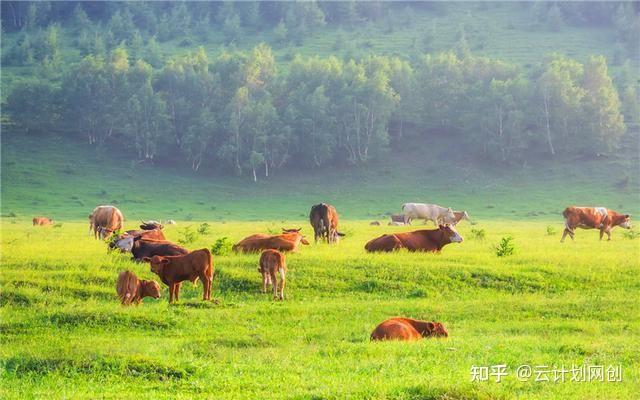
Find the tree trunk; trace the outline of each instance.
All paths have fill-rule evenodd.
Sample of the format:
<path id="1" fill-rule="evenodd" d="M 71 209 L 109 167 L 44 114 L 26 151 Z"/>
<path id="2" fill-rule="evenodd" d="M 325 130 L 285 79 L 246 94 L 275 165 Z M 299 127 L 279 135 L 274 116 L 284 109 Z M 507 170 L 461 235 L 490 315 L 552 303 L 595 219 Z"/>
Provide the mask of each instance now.
<path id="1" fill-rule="evenodd" d="M 547 141 L 551 155 L 555 157 L 555 150 L 552 141 L 552 136 L 550 128 L 550 120 L 549 99 L 549 95 L 547 91 L 545 89 L 544 98 L 545 117 L 546 121 L 546 131 Z"/>

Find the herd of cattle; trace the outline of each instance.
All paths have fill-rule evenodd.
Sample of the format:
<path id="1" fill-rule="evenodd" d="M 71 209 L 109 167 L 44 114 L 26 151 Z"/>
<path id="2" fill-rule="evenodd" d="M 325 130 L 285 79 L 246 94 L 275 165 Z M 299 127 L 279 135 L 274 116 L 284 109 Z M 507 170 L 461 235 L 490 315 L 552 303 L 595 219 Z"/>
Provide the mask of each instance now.
<path id="1" fill-rule="evenodd" d="M 140 229 L 121 232 L 124 225 L 124 217 L 121 211 L 113 206 L 97 206 L 89 216 L 89 233 L 102 240 L 108 239 L 109 248 L 131 253 L 134 260 L 149 263 L 151 269 L 169 289 L 169 303 L 179 300 L 181 282 L 188 281 L 195 283 L 199 279 L 203 285 L 203 300 L 211 300 L 211 288 L 214 274 L 213 259 L 210 251 L 205 248 L 191 251 L 166 239 L 163 232 L 163 225 L 157 221 L 142 221 Z M 401 215 L 392 215 L 390 225 L 410 225 L 412 220 L 420 219 L 433 222 L 438 228 L 388 234 L 384 234 L 367 242 L 364 247 L 367 252 L 390 252 L 398 250 L 438 252 L 448 243 L 461 243 L 463 239 L 454 226 L 464 219 L 469 220 L 468 213 L 432 204 L 404 203 Z M 283 301 L 286 276 L 286 252 L 296 252 L 301 244 L 310 245 L 299 229 L 283 229 L 282 233 L 277 235 L 259 233 L 246 237 L 233 246 L 233 251 L 247 253 L 261 252 L 258 269 L 262 277 L 262 292 L 266 293 L 268 285 L 272 286 L 274 299 Z M 565 226 L 561 242 L 569 235 L 573 241 L 576 228 L 599 229 L 601 241 L 605 232 L 610 240 L 612 227 L 631 228 L 630 215 L 618 213 L 603 207 L 567 207 L 564 211 Z M 425 337 L 449 336 L 442 323 L 395 317 L 382 322 L 371 334 L 371 340 L 395 339 L 400 340 L 415 340 Z M 139 304 L 143 297 L 160 298 L 160 285 L 153 280 L 140 280 L 132 271 L 124 271 L 119 274 L 116 286 L 118 297 L 123 305 Z M 314 231 L 315 242 L 322 240 L 330 244 L 337 243 L 344 234 L 338 231 L 339 217 L 334 206 L 324 203 L 312 206 L 308 219 Z M 32 225 L 51 225 L 53 220 L 46 217 L 35 217 Z M 171 219 L 165 224 L 176 224 Z M 378 221 L 371 225 L 379 225 Z"/>

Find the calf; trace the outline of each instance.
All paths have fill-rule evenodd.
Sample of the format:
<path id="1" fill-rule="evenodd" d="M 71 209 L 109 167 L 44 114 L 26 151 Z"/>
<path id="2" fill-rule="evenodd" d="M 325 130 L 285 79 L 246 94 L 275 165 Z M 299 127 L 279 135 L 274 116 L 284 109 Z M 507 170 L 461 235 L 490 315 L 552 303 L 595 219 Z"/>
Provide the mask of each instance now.
<path id="1" fill-rule="evenodd" d="M 117 293 L 122 305 L 139 304 L 144 297 L 152 297 L 156 299 L 160 298 L 160 287 L 158 283 L 152 280 L 139 280 L 133 272 L 129 271 L 122 271 L 119 275 L 116 286 Z"/>
<path id="2" fill-rule="evenodd" d="M 143 261 L 150 263 L 151 271 L 159 276 L 162 281 L 169 287 L 170 293 L 169 303 L 178 301 L 181 283 L 188 280 L 194 283 L 199 279 L 203 282 L 203 300 L 211 300 L 211 288 L 214 270 L 212 256 L 209 250 L 205 248 L 193 251 L 185 255 L 175 256 L 162 256 L 144 257 Z"/>
<path id="3" fill-rule="evenodd" d="M 53 219 L 46 217 L 34 217 L 32 220 L 33 227 L 34 226 L 41 226 L 52 225 L 53 223 Z"/>
<path id="4" fill-rule="evenodd" d="M 390 340 L 413 341 L 422 339 L 424 337 L 448 337 L 448 332 L 441 323 L 417 320 L 408 318 L 395 317 L 384 321 L 375 328 L 370 337 L 372 341 Z"/>
<path id="5" fill-rule="evenodd" d="M 271 249 L 268 249 L 263 251 L 260 258 L 258 271 L 261 273 L 262 277 L 263 288 L 262 292 L 266 294 L 267 285 L 272 284 L 274 299 L 284 300 L 284 293 L 286 270 L 286 266 L 285 255 L 279 251 Z M 280 281 L 277 280 L 277 272 L 280 276 Z"/>

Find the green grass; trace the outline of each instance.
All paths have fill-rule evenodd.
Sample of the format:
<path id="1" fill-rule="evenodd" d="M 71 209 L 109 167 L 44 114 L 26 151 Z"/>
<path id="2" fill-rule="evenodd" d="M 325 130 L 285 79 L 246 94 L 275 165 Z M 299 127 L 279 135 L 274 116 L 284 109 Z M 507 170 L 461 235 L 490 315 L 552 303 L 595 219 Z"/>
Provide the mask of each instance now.
<path id="1" fill-rule="evenodd" d="M 307 171 L 283 170 L 255 184 L 247 177 L 239 178 L 210 173 L 210 165 L 197 174 L 179 164 L 171 167 L 135 163 L 132 155 L 115 149 L 99 152 L 88 145 L 53 137 L 4 135 L 2 142 L 2 215 L 13 213 L 24 219 L 44 214 L 58 220 L 84 220 L 97 204 L 115 204 L 122 210 L 127 220 L 134 221 L 142 219 L 211 220 L 216 221 L 306 219 L 311 205 L 324 201 L 335 205 L 343 218 L 388 221 L 388 214 L 400 212 L 401 203 L 410 202 L 436 203 L 467 211 L 472 219 L 538 220 L 562 222 L 561 212 L 568 204 L 602 206 L 634 215 L 640 214 L 640 184 L 637 173 L 640 163 L 636 144 L 606 159 L 586 161 L 563 157 L 557 160 L 520 166 L 491 166 L 474 161 L 464 149 L 451 153 L 448 138 L 427 137 L 424 143 L 416 142 L 414 148 L 393 149 L 390 154 L 362 168 Z"/>
<path id="2" fill-rule="evenodd" d="M 65 222 L 61 228 L 32 228 L 28 220 L 2 218 L 1 331 L 2 336 L 0 394 L 2 398 L 173 398 L 408 399 L 585 398 L 632 399 L 639 390 L 640 313 L 637 306 L 639 241 L 623 239 L 620 230 L 614 230 L 612 242 L 599 242 L 595 231 L 579 231 L 574 243 L 559 244 L 559 235 L 547 236 L 547 222 L 483 221 L 472 227 L 486 230 L 485 240 L 472 239 L 471 226 L 463 222 L 459 229 L 466 241 L 445 247 L 441 254 L 365 254 L 363 244 L 373 236 L 406 228 L 369 226 L 366 221 L 344 220 L 341 225 L 348 236 L 336 247 L 314 244 L 288 256 L 286 302 L 273 302 L 270 295 L 261 295 L 256 255 L 231 255 L 215 257 L 214 296 L 220 304 L 200 302 L 201 286 L 184 285 L 181 303 L 169 307 L 166 287 L 160 300 L 146 299 L 140 307 L 122 308 L 115 298 L 115 281 L 120 270 L 131 269 L 143 278 L 154 278 L 147 264 L 135 264 L 122 255 L 107 254 L 105 245 L 86 236 L 87 223 Z M 512 370 L 519 365 L 622 365 L 624 382 L 542 383 L 516 381 Z M 370 343 L 367 337 L 380 320 L 397 315 L 443 321 L 451 337 L 412 343 Z M 222 235 L 236 241 L 248 234 L 279 229 L 281 222 L 209 222 L 211 230 L 188 247 L 209 247 Z M 502 382 L 471 383 L 470 366 L 508 364 L 512 374 Z M 498 258 L 492 248 L 505 235 L 514 236 L 516 254 Z M 180 221 L 165 230 L 170 240 L 179 240 L 181 228 L 196 222 Z M 288 226 L 302 226 L 308 235 L 311 230 L 303 219 L 283 222 Z"/>

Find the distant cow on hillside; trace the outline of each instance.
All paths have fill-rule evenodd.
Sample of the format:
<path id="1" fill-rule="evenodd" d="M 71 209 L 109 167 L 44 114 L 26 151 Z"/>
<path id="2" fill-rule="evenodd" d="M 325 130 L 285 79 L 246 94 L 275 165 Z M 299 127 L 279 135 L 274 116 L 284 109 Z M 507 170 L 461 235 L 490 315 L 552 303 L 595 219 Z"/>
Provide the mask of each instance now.
<path id="1" fill-rule="evenodd" d="M 93 233 L 96 238 L 105 239 L 112 235 L 116 231 L 122 230 L 124 221 L 124 217 L 121 211 L 113 206 L 105 205 L 96 207 L 89 216 L 89 224 L 90 222 L 89 232 L 93 231 Z"/>
<path id="2" fill-rule="evenodd" d="M 43 226 L 52 225 L 53 223 L 53 219 L 48 217 L 34 217 L 32 220 L 33 227 L 34 226 Z"/>
<path id="3" fill-rule="evenodd" d="M 314 230 L 314 237 L 316 244 L 320 237 L 328 243 L 336 243 L 339 241 L 339 237 L 344 235 L 338 231 L 339 216 L 335 208 L 331 205 L 325 203 L 321 203 L 312 206 L 309 217 L 310 223 Z"/>
<path id="4" fill-rule="evenodd" d="M 404 223 L 411 224 L 412 219 L 422 219 L 426 222 L 428 220 L 432 221 L 437 226 L 440 224 L 451 224 L 455 223 L 455 217 L 451 208 L 444 207 L 434 204 L 412 203 L 406 203 L 402 205 L 402 210 L 404 217 Z"/>

